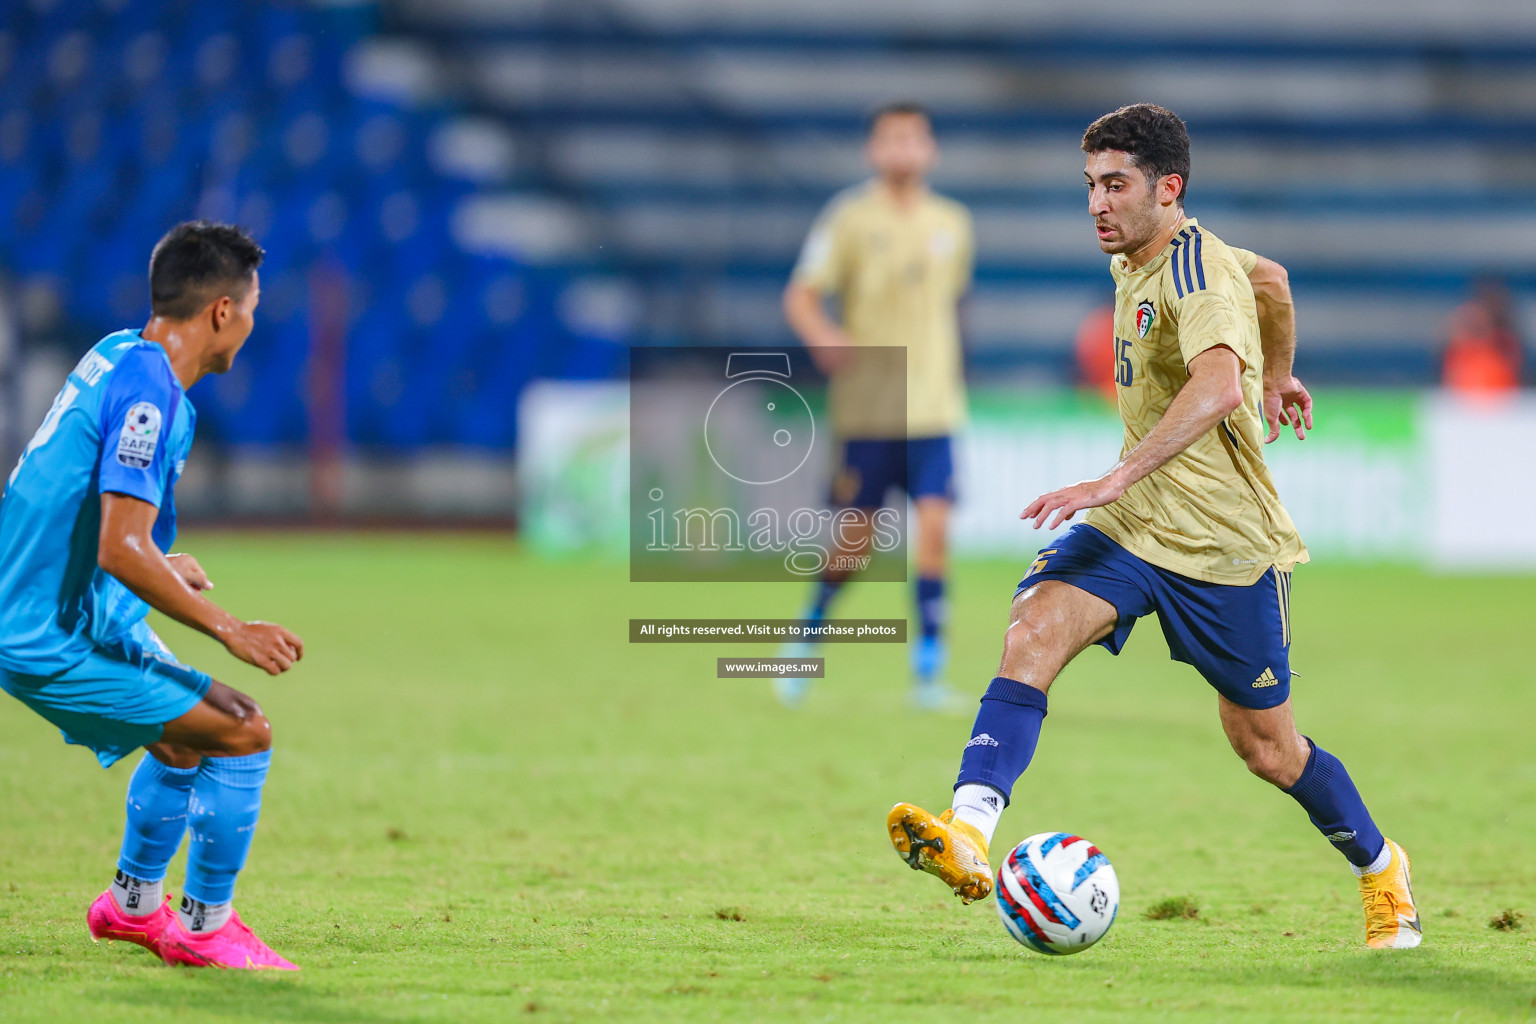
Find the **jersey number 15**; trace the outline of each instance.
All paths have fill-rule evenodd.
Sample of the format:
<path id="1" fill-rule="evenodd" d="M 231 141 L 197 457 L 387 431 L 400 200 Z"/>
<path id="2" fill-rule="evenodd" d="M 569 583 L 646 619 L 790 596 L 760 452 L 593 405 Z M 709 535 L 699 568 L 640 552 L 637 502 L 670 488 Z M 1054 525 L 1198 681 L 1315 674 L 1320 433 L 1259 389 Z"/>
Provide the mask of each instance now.
<path id="1" fill-rule="evenodd" d="M 1116 383 L 1121 386 L 1130 386 L 1133 378 L 1133 368 L 1129 355 L 1132 343 L 1128 338 L 1124 340 L 1116 338 Z"/>

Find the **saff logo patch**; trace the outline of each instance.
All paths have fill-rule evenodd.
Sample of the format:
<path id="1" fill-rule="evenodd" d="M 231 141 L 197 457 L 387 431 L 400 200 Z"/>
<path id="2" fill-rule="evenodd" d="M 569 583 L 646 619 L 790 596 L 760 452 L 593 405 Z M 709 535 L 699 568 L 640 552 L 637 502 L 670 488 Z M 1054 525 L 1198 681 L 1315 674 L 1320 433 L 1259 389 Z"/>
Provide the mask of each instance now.
<path id="1" fill-rule="evenodd" d="M 1136 328 L 1138 337 L 1144 339 L 1147 335 L 1155 319 L 1155 306 L 1152 301 L 1147 300 L 1140 303 L 1136 310 Z"/>
<path id="2" fill-rule="evenodd" d="M 151 466 L 157 446 L 162 424 L 162 415 L 157 406 L 149 402 L 139 402 L 131 407 L 121 428 L 117 447 L 116 458 L 119 463 L 130 468 L 143 469 Z"/>

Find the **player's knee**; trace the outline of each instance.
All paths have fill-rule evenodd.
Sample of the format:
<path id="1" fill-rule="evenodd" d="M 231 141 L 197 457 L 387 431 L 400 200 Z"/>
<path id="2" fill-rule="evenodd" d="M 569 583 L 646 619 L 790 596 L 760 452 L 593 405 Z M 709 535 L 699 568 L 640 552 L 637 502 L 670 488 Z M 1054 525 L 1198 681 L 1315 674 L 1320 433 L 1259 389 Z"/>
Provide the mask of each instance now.
<path id="1" fill-rule="evenodd" d="M 1011 652 L 1023 653 L 1038 650 L 1047 644 L 1048 640 L 1045 628 L 1030 613 L 1029 609 L 1023 605 L 1022 598 L 1015 602 L 1010 623 L 1005 633 L 1005 649 Z"/>
<path id="2" fill-rule="evenodd" d="M 228 756 L 241 756 L 269 751 L 272 747 L 272 730 L 270 722 L 263 714 L 257 713 L 242 721 L 240 725 L 227 736 L 224 745 L 224 753 Z"/>
<path id="3" fill-rule="evenodd" d="M 1030 648 L 1040 641 L 1038 629 L 1026 620 L 1019 617 L 1016 605 L 1015 615 L 1006 630 L 1004 638 L 1004 660 L 1009 661 L 1026 655 Z"/>
<path id="4" fill-rule="evenodd" d="M 999 674 L 1008 678 L 1024 681 L 1043 691 L 1048 691 L 1060 666 L 1059 653 L 1054 650 L 1048 633 L 1039 624 L 1025 620 L 1016 620 L 1009 628 L 1005 636 L 1004 648 L 999 670 Z"/>

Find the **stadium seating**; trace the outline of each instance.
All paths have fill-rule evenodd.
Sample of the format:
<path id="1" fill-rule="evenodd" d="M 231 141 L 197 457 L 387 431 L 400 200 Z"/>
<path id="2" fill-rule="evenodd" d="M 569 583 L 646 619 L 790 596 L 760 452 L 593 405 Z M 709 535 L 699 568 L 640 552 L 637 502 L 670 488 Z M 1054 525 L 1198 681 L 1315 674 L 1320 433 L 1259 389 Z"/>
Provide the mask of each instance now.
<path id="1" fill-rule="evenodd" d="M 0 189 L 0 269 L 24 287 L 52 289 L 70 319 L 61 344 L 76 351 L 105 331 L 142 322 L 148 312 L 144 273 L 150 243 L 171 223 L 196 214 L 248 224 L 267 247 L 260 331 L 231 375 L 202 384 L 195 395 L 203 434 L 233 445 L 287 445 L 308 436 L 306 394 L 317 286 L 332 278 L 347 282 L 346 409 L 348 438 L 360 446 L 391 450 L 441 444 L 506 449 L 515 441 L 516 396 L 532 375 L 606 376 L 620 353 L 610 324 L 561 313 L 568 289 L 592 287 L 571 265 L 520 250 L 514 233 L 484 245 L 454 229 L 461 203 L 506 184 L 506 144 L 493 127 L 459 116 L 451 105 L 411 93 L 397 66 L 357 49 L 377 28 L 372 6 L 313 6 L 260 1 L 199 3 L 180 0 L 58 0 L 11 6 L 0 40 Z"/>
<path id="2" fill-rule="evenodd" d="M 1108 25 L 1070 3 L 848 1 L 835 4 L 617 0 L 599 5 L 547 5 L 517 0 L 400 0 L 389 28 L 401 38 L 432 39 L 431 60 L 453 63 L 468 100 L 513 126 L 521 147 L 541 154 L 545 187 L 602 212 L 602 237 L 648 299 L 638 334 L 650 342 L 780 342 L 777 290 L 818 205 L 860 176 L 862 117 L 882 100 L 912 97 L 934 108 L 945 149 L 936 185 L 973 205 L 982 257 L 967 330 L 973 364 L 996 371 L 1060 381 L 1068 374 L 1071 337 L 1084 312 L 1107 298 L 1107 276 L 1081 211 L 1079 135 L 1089 119 L 1124 102 L 1154 99 L 1185 115 L 1196 139 L 1190 210 L 1218 233 L 1286 262 L 1298 289 L 1306 369 L 1316 380 L 1370 384 L 1432 383 L 1446 314 L 1480 271 L 1508 276 L 1529 318 L 1536 305 L 1529 246 L 1536 208 L 1510 199 L 1501 175 L 1533 153 L 1530 113 L 1536 82 L 1527 45 L 1536 17 L 1517 5 L 1482 0 L 1448 11 L 1428 4 L 1397 5 L 1391 26 L 1361 22 L 1362 5 L 1285 4 L 1284 17 L 1197 0 L 1159 6 L 1158 22 Z"/>
<path id="3" fill-rule="evenodd" d="M 1507 4 L 1405 5 L 1390 32 L 1352 22 L 1349 6 L 1290 5 L 1290 20 L 1222 16 L 1224 5 L 1180 0 L 1156 26 L 1126 26 L 1103 36 L 1072 3 L 796 1 L 793 33 L 765 13 L 782 5 L 682 0 L 555 5 L 529 0 L 396 0 L 392 3 L 151 0 L 17 0 L 0 31 L 0 269 L 23 289 L 48 291 L 68 319 L 65 346 L 143 318 L 146 246 L 172 221 L 197 214 L 246 222 L 267 244 L 262 331 L 235 372 L 198 388 L 203 435 L 234 445 L 295 445 L 308 437 L 317 289 L 346 281 L 345 411 L 348 440 L 384 452 L 445 445 L 505 451 L 515 444 L 517 396 L 533 377 L 600 378 L 620 372 L 624 343 L 784 343 L 776 296 L 818 205 L 859 177 L 863 113 L 890 97 L 915 97 L 935 109 L 945 149 L 937 185 L 975 208 L 981 254 L 966 326 L 973 364 L 994 379 L 1065 381 L 1078 320 L 1108 297 L 1108 280 L 1082 213 L 1076 140 L 1087 119 L 1126 100 L 1158 99 L 1185 114 L 1196 136 L 1191 208 L 1214 231 L 1286 262 L 1300 296 L 1304 369 L 1317 381 L 1410 385 L 1434 380 L 1444 317 L 1482 271 L 1506 277 L 1529 322 L 1536 311 L 1535 207 L 1509 187 L 1536 148 L 1529 112 L 1536 89 L 1533 55 L 1503 40 L 1536 30 Z M 1443 44 L 1407 43 L 1429 29 Z"/>

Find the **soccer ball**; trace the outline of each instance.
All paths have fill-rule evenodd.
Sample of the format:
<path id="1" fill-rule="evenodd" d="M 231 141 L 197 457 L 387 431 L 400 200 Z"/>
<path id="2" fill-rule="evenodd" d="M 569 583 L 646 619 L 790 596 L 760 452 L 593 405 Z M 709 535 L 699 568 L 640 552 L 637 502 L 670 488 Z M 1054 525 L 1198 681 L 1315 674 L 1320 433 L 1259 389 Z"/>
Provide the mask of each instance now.
<path id="1" fill-rule="evenodd" d="M 1036 834 L 1022 841 L 1008 855 L 997 872 L 996 906 L 1005 927 L 1014 939 L 1032 950 L 1049 955 L 1067 955 L 1089 948 L 1107 933 L 1118 911 L 1119 889 L 1117 876 L 1107 857 L 1089 841 L 1066 832 Z"/>

